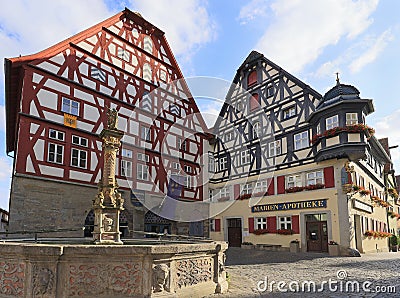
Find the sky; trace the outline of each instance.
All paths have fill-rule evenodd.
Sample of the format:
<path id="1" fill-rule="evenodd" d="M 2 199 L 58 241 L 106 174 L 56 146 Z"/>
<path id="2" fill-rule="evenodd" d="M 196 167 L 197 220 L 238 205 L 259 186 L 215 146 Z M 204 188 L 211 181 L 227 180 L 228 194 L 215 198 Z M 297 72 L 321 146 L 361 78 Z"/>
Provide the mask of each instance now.
<path id="1" fill-rule="evenodd" d="M 117 13 L 125 8 L 140 12 L 143 17 L 164 31 L 175 56 L 185 77 L 211 77 L 230 82 L 243 61 L 252 50 L 256 50 L 322 94 L 334 86 L 337 71 L 342 83 L 352 85 L 360 89 L 360 97 L 374 100 L 375 112 L 366 118 L 367 124 L 375 129 L 377 138 L 388 137 L 390 145 L 400 145 L 400 101 L 396 89 L 400 84 L 400 20 L 398 16 L 400 1 L 394 0 L 323 0 L 243 0 L 233 1 L 221 0 L 215 1 L 193 0 L 128 0 L 124 1 L 112 0 L 37 0 L 33 1 L 13 0 L 0 3 L 0 58 L 11 57 L 36 53 Z M 3 63 L 0 65 L 0 208 L 8 210 L 8 202 L 13 159 L 5 154 L 4 74 Z M 210 114 L 219 114 L 220 103 L 199 98 L 198 103 L 201 111 Z M 400 174 L 400 148 L 390 150 L 397 174 Z"/>

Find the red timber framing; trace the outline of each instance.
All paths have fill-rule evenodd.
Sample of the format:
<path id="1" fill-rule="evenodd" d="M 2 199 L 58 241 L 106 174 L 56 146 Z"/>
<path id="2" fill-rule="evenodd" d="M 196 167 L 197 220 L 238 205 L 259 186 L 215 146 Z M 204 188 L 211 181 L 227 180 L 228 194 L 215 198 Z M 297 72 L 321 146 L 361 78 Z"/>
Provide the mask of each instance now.
<path id="1" fill-rule="evenodd" d="M 100 141 L 98 135 L 106 124 L 105 111 L 109 108 L 116 108 L 119 113 L 119 128 L 125 132 L 122 147 L 132 152 L 130 177 L 122 176 L 121 167 L 122 149 L 118 156 L 117 178 L 122 188 L 142 188 L 150 192 L 167 191 L 168 174 L 175 171 L 174 164 L 178 163 L 180 169 L 190 168 L 189 176 L 193 176 L 190 185 L 182 191 L 182 199 L 203 200 L 202 182 L 200 176 L 204 144 L 207 139 L 206 126 L 184 80 L 181 72 L 162 31 L 142 18 L 140 14 L 126 10 L 84 31 L 37 54 L 5 60 L 6 82 L 6 97 L 7 153 L 14 151 L 16 158 L 15 173 L 89 184 L 97 183 L 102 162 Z M 143 162 L 148 168 L 149 179 L 137 180 L 137 168 Z M 65 113 L 76 117 L 76 128 L 64 125 Z M 150 141 L 142 140 L 141 131 L 143 126 L 150 129 Z M 186 150 L 177 149 L 178 138 L 186 142 Z M 148 158 L 143 161 L 137 159 L 137 153 L 147 154 Z M 83 140 L 85 145 L 72 143 L 72 139 Z M 51 131 L 61 137 L 49 136 Z M 66 107 L 71 110 L 65 112 Z"/>

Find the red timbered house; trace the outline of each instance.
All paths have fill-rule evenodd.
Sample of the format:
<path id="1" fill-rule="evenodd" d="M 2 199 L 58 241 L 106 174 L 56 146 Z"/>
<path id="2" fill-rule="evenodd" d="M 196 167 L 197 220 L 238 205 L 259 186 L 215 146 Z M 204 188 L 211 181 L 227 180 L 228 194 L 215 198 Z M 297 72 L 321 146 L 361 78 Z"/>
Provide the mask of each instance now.
<path id="1" fill-rule="evenodd" d="M 163 231 L 189 233 L 189 225 L 166 220 L 155 215 L 141 204 L 145 200 L 164 196 L 167 191 L 170 176 L 174 174 L 182 175 L 185 183 L 180 192 L 180 199 L 186 201 L 202 201 L 204 195 L 200 176 L 201 160 L 206 143 L 205 124 L 193 99 L 184 81 L 183 76 L 162 31 L 147 21 L 139 14 L 126 9 L 112 17 L 72 37 L 34 55 L 5 59 L 6 84 L 7 152 L 14 154 L 14 166 L 10 204 L 10 231 L 35 231 L 43 229 L 77 229 L 92 222 L 91 206 L 101 174 L 102 162 L 102 145 L 98 135 L 105 126 L 107 108 L 118 109 L 119 119 L 118 128 L 124 131 L 123 145 L 118 154 L 117 171 L 117 180 L 125 200 L 125 210 L 121 217 L 121 225 L 133 230 Z M 82 231 L 71 234 L 81 235 Z"/>

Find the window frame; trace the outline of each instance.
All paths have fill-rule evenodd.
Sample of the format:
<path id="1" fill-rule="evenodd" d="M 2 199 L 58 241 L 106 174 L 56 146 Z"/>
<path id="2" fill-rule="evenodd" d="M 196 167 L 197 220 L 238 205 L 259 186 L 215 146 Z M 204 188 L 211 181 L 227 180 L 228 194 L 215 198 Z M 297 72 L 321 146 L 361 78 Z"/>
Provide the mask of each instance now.
<path id="1" fill-rule="evenodd" d="M 309 136 L 309 132 L 310 131 L 306 130 L 299 133 L 295 134 L 294 134 L 293 138 L 294 144 L 294 150 L 299 150 L 304 149 L 310 146 L 309 141 L 310 143 Z M 300 136 L 301 137 L 297 140 L 296 141 L 296 136 Z M 304 138 L 303 134 L 307 134 L 306 135 Z M 297 145 L 298 143 L 299 141 L 299 145 Z"/>
<path id="2" fill-rule="evenodd" d="M 141 163 L 137 163 L 136 168 L 136 175 L 137 173 L 136 179 L 142 181 L 148 181 L 149 179 L 149 166 L 145 164 Z"/>
<path id="3" fill-rule="evenodd" d="M 227 156 L 222 156 L 218 158 L 218 165 L 219 171 L 223 171 L 228 169 L 228 160 Z"/>
<path id="4" fill-rule="evenodd" d="M 291 118 L 295 116 L 296 116 L 297 112 L 296 110 L 296 106 L 293 106 L 285 108 L 282 112 L 282 120 L 286 120 Z M 285 115 L 286 111 L 288 113 L 286 117 Z M 293 113 L 290 112 L 293 110 Z"/>
<path id="5" fill-rule="evenodd" d="M 303 184 L 302 179 L 302 175 L 298 174 L 293 174 L 295 175 L 291 175 L 285 176 L 286 188 L 288 189 L 294 187 L 302 187 Z M 290 181 L 291 180 L 293 181 Z"/>
<path id="6" fill-rule="evenodd" d="M 151 142 L 152 140 L 151 132 L 151 128 L 146 126 L 142 125 L 140 129 L 140 139 L 147 142 Z M 146 130 L 147 132 L 147 133 L 145 132 Z"/>
<path id="7" fill-rule="evenodd" d="M 123 159 L 121 159 L 120 172 L 120 176 L 128 178 L 131 178 L 132 176 L 132 161 L 127 160 Z"/>
<path id="8" fill-rule="evenodd" d="M 61 112 L 67 113 L 67 114 L 79 117 L 80 113 L 80 102 L 75 100 L 73 100 L 67 97 L 62 97 L 61 100 Z M 68 104 L 69 108 L 67 109 L 65 109 L 66 106 L 65 101 L 67 101 L 70 103 Z M 77 103 L 77 107 L 73 107 L 73 103 Z M 75 110 L 76 108 L 76 113 L 73 112 L 73 108 Z"/>
<path id="9" fill-rule="evenodd" d="M 255 122 L 254 122 L 252 127 L 253 139 L 258 139 L 256 138 L 260 139 L 261 135 L 261 128 L 260 123 L 261 122 L 257 121 Z"/>
<path id="10" fill-rule="evenodd" d="M 250 164 L 251 160 L 251 156 L 250 149 L 246 149 L 241 151 L 240 156 L 241 165 L 245 165 Z"/>
<path id="11" fill-rule="evenodd" d="M 253 188 L 252 183 L 246 183 L 241 186 L 241 194 L 244 195 L 252 194 L 253 192 Z"/>
<path id="12" fill-rule="evenodd" d="M 277 141 L 273 141 L 268 144 L 268 151 L 269 157 L 274 157 L 280 155 L 282 153 L 281 146 L 281 141 L 279 140 L 275 140 Z"/>
<path id="13" fill-rule="evenodd" d="M 267 218 L 263 217 L 255 217 L 254 220 L 254 229 L 257 230 L 266 230 L 267 228 Z"/>
<path id="14" fill-rule="evenodd" d="M 48 131 L 48 135 L 49 139 L 55 140 L 57 141 L 64 142 L 65 140 L 65 132 L 61 131 L 51 128 L 49 128 Z M 53 138 L 51 135 L 53 131 L 55 134 L 55 135 Z M 60 139 L 59 137 L 61 134 L 62 138 Z"/>
<path id="15" fill-rule="evenodd" d="M 346 126 L 348 126 L 358 124 L 358 113 L 346 113 Z M 356 116 L 355 117 L 351 117 L 352 116 Z M 349 117 L 347 116 L 351 116 Z"/>
<path id="16" fill-rule="evenodd" d="M 49 142 L 48 145 L 47 150 L 48 148 L 47 157 L 47 162 L 58 164 L 64 164 L 64 145 Z M 55 146 L 54 148 L 54 152 L 51 154 L 54 154 L 54 160 L 50 160 L 51 149 L 50 151 L 50 149 L 51 145 Z M 57 156 L 58 156 L 61 155 L 61 162 L 58 162 L 57 160 Z M 58 153 L 58 148 L 61 148 L 61 153 Z"/>
<path id="17" fill-rule="evenodd" d="M 71 140 L 71 142 L 73 145 L 80 146 L 87 148 L 88 146 L 89 140 L 86 138 L 80 136 L 74 135 L 72 135 Z M 78 142 L 74 142 L 74 138 L 78 138 L 79 141 Z M 85 140 L 86 141 L 86 145 L 82 144 L 82 140 Z"/>
<path id="18" fill-rule="evenodd" d="M 325 120 L 325 124 L 326 130 L 329 130 L 334 128 L 339 127 L 339 117 L 337 113 L 336 115 L 330 116 L 332 117 L 327 117 Z"/>
<path id="19" fill-rule="evenodd" d="M 314 170 L 316 171 L 311 171 L 306 173 L 306 186 L 320 184 L 324 184 L 324 175 L 323 170 Z M 312 174 L 315 176 L 310 178 L 310 176 L 308 176 Z M 309 182 L 313 180 L 315 181 L 312 183 Z M 320 174 L 320 176 L 316 175 L 319 174 Z M 320 180 L 320 182 L 317 181 Z"/>
<path id="20" fill-rule="evenodd" d="M 88 151 L 77 148 L 71 148 L 71 157 L 70 166 L 73 167 L 84 169 L 87 169 L 88 167 Z M 76 151 L 78 152 L 78 156 L 76 157 L 77 161 L 77 164 L 74 164 L 74 151 Z M 81 163 L 83 159 L 85 165 L 81 167 Z M 85 158 L 82 158 L 82 153 L 86 154 L 85 155 Z"/>
<path id="21" fill-rule="evenodd" d="M 292 218 L 291 216 L 278 216 L 277 221 L 278 219 L 278 230 L 291 230 L 293 229 Z"/>

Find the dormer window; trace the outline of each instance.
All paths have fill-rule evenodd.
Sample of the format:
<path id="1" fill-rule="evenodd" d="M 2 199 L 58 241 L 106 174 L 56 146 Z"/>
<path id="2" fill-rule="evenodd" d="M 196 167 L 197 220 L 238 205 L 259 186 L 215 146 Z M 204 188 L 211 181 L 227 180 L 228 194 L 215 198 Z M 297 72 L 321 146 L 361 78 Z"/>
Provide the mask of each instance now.
<path id="1" fill-rule="evenodd" d="M 256 70 L 254 70 L 250 72 L 247 78 L 247 87 L 250 87 L 256 84 L 257 84 L 257 74 Z"/>
<path id="2" fill-rule="evenodd" d="M 326 119 L 326 130 L 328 130 L 339 126 L 338 115 L 334 115 L 334 116 L 327 118 Z"/>

